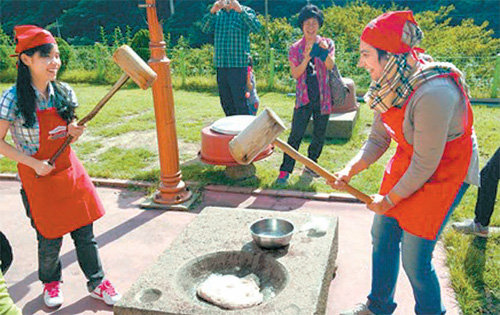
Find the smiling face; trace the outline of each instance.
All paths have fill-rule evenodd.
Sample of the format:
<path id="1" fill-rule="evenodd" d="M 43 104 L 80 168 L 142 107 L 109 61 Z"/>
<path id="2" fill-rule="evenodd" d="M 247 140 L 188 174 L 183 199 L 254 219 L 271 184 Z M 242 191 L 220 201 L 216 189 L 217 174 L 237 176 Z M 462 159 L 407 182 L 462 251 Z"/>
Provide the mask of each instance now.
<path id="1" fill-rule="evenodd" d="M 382 75 L 384 68 L 387 63 L 387 59 L 383 58 L 379 61 L 379 56 L 376 48 L 372 46 L 361 40 L 359 48 L 360 55 L 359 59 L 358 66 L 365 69 L 369 72 L 370 76 L 373 81 L 378 81 Z"/>
<path id="2" fill-rule="evenodd" d="M 313 17 L 308 19 L 303 22 L 302 27 L 303 32 L 306 39 L 307 40 L 315 40 L 319 29 L 319 24 L 317 19 Z"/>
<path id="3" fill-rule="evenodd" d="M 46 82 L 55 81 L 58 71 L 61 66 L 60 53 L 57 45 L 53 45 L 50 52 L 46 53 L 42 51 L 37 51 L 31 56 L 24 54 L 21 55 L 22 60 L 28 67 L 30 71 L 33 82 Z"/>

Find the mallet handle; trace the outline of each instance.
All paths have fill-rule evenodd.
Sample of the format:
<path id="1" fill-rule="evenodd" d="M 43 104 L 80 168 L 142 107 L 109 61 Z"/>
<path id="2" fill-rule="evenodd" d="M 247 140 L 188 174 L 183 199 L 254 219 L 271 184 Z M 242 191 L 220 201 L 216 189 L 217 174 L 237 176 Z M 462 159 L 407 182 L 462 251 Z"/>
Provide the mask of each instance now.
<path id="1" fill-rule="evenodd" d="M 113 86 L 111 89 L 101 100 L 94 108 L 93 110 L 78 122 L 78 125 L 83 125 L 89 121 L 94 118 L 94 117 L 102 108 L 117 91 L 128 81 L 129 77 L 127 74 L 122 74 L 122 75 L 119 79 Z"/>
<path id="2" fill-rule="evenodd" d="M 96 116 L 96 115 L 109 100 L 127 81 L 130 77 L 126 74 L 122 74 L 119 80 L 115 83 L 111 89 L 99 102 L 93 109 L 92 111 L 83 118 L 77 123 L 80 127 L 86 123 Z M 66 140 L 51 158 L 48 163 L 53 166 L 55 161 L 64 150 L 72 141 L 73 137 L 69 135 Z"/>
<path id="3" fill-rule="evenodd" d="M 337 179 L 335 176 L 319 165 L 310 159 L 305 156 L 301 154 L 288 144 L 277 138 L 273 143 L 292 158 L 300 162 L 311 169 L 324 178 L 329 181 L 333 181 Z M 367 195 L 353 187 L 347 184 L 345 190 L 349 193 L 357 198 L 367 204 L 371 203 L 372 201 L 371 197 Z"/>

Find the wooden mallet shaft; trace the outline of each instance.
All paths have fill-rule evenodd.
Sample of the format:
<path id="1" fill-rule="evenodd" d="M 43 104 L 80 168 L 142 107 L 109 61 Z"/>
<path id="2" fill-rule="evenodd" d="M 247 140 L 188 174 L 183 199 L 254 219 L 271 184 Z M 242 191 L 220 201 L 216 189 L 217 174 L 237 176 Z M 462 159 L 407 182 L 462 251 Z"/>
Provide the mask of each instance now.
<path id="1" fill-rule="evenodd" d="M 92 110 L 92 111 L 77 123 L 80 127 L 92 119 L 93 119 L 109 100 L 128 80 L 130 78 L 143 89 L 150 87 L 155 80 L 157 75 L 128 45 L 123 45 L 115 51 L 113 58 L 116 64 L 125 72 L 113 86 L 109 92 L 104 96 Z M 68 136 L 66 140 L 51 158 L 48 163 L 52 165 L 59 156 L 71 142 L 74 138 L 72 136 Z"/>
<path id="2" fill-rule="evenodd" d="M 333 181 L 337 180 L 337 177 L 316 163 L 312 160 L 301 154 L 292 147 L 287 143 L 282 141 L 282 140 L 278 138 L 272 143 L 295 160 L 300 162 L 328 181 Z M 353 187 L 348 184 L 347 183 L 344 190 L 357 198 L 367 204 L 371 203 L 373 201 L 371 197 L 365 194 L 357 189 Z"/>
<path id="3" fill-rule="evenodd" d="M 279 134 L 286 129 L 280 118 L 271 109 L 267 108 L 256 117 L 248 126 L 229 142 L 229 150 L 234 159 L 240 164 L 250 164 L 256 156 L 271 143 L 278 147 L 291 157 L 300 162 L 317 173 L 328 181 L 338 180 L 335 176 L 323 168 L 313 161 L 301 154 L 292 147 L 278 138 Z M 372 198 L 349 185 L 345 185 L 345 190 L 360 200 L 368 204 L 372 202 Z"/>

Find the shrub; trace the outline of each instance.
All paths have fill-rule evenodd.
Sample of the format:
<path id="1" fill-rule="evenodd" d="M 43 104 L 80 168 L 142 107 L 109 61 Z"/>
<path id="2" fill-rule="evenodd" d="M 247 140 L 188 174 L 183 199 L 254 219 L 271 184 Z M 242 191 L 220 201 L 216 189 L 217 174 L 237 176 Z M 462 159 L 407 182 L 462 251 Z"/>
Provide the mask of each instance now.
<path id="1" fill-rule="evenodd" d="M 148 61 L 150 57 L 149 42 L 150 41 L 149 36 L 149 31 L 145 29 L 141 29 L 135 33 L 133 37 L 130 45 L 133 50 L 145 61 L 147 62 Z"/>
<path id="2" fill-rule="evenodd" d="M 450 26 L 450 16 L 454 6 L 447 6 L 435 11 L 424 11 L 416 14 L 416 18 L 424 32 L 425 36 L 421 46 L 437 60 L 452 62 L 465 73 L 467 81 L 471 87 L 471 93 L 476 97 L 487 97 L 493 83 L 493 75 L 496 55 L 500 48 L 500 40 L 493 38 L 492 31 L 487 29 L 487 22 L 477 26 L 472 19 L 465 19 L 458 25 Z M 352 78 L 356 83 L 359 93 L 366 89 L 371 81 L 366 71 L 357 67 L 359 55 L 358 50 L 360 34 L 367 23 L 383 12 L 381 8 L 372 7 L 360 1 L 353 1 L 343 7 L 333 6 L 324 9 L 325 20 L 318 34 L 334 39 L 336 46 L 336 63 L 343 76 Z M 291 44 L 302 37 L 302 31 L 292 23 L 297 17 L 291 18 L 271 18 L 268 23 L 269 49 L 273 50 L 274 58 L 272 63 L 269 59 L 271 50 L 267 50 L 266 41 L 267 36 L 265 26 L 258 34 L 251 34 L 251 49 L 257 81 L 267 82 L 266 90 L 293 91 L 295 83 L 290 74 L 288 58 L 288 50 Z M 68 76 L 75 80 L 93 77 L 89 83 L 110 83 L 121 73 L 111 60 L 112 49 L 109 43 L 117 45 L 130 39 L 131 28 L 127 28 L 125 36 L 121 35 L 121 30 L 117 28 L 114 33 L 109 35 L 101 27 L 101 37 L 104 44 L 74 48 L 74 58 L 63 58 L 68 60 L 68 67 L 72 73 Z M 170 48 L 170 34 L 166 35 L 165 40 L 168 52 L 167 56 L 172 58 L 172 68 L 176 81 L 180 81 L 182 86 L 190 86 L 208 89 L 207 82 L 198 78 L 202 75 L 212 79 L 215 72 L 213 61 L 214 45 L 206 44 L 199 48 L 192 48 L 189 41 L 181 35 L 175 47 Z M 150 58 L 149 41 L 149 30 L 143 29 L 135 33 L 129 44 L 146 62 Z M 0 70 L 13 68 L 13 59 L 5 57 L 13 50 L 8 37 L 0 30 Z M 3 71 L 0 80 L 10 76 Z M 264 16 L 259 16 L 261 23 L 265 25 Z M 389 9 L 398 9 L 393 3 Z"/>
<path id="3" fill-rule="evenodd" d="M 13 58 L 9 56 L 14 53 L 14 47 L 12 46 L 0 45 L 0 72 L 6 71 L 6 70 L 10 69 L 15 68 L 15 66 L 16 58 Z"/>
<path id="4" fill-rule="evenodd" d="M 56 40 L 60 53 L 61 62 L 61 66 L 59 70 L 59 75 L 62 75 L 66 70 L 68 65 L 71 61 L 74 56 L 73 50 L 71 46 L 63 39 L 59 37 L 56 37 Z"/>
<path id="5" fill-rule="evenodd" d="M 91 71 L 96 69 L 98 55 L 96 55 L 95 48 L 94 46 L 79 46 L 74 48 L 74 56 L 68 66 L 69 70 L 84 70 Z"/>
<path id="6" fill-rule="evenodd" d="M 8 35 L 4 33 L 4 32 L 0 25 L 0 82 L 13 82 L 15 79 L 15 74 L 12 77 L 12 73 L 16 73 L 15 72 L 15 66 L 16 59 L 9 56 L 14 53 L 14 45 L 11 39 Z"/>
<path id="7" fill-rule="evenodd" d="M 94 83 L 101 84 L 108 84 L 114 82 L 121 73 L 118 66 L 112 61 L 111 56 L 112 54 L 109 47 L 103 45 L 99 43 L 95 43 L 94 48 L 95 55 L 97 56 L 96 61 L 96 74 Z"/>

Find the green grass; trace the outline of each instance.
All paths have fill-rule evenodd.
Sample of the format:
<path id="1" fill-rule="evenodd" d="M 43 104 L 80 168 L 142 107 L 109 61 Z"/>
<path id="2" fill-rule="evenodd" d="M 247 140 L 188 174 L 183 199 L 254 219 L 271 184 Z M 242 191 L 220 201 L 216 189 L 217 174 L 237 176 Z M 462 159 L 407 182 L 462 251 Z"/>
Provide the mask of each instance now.
<path id="1" fill-rule="evenodd" d="M 73 146 L 91 176 L 146 180 L 158 183 L 159 168 L 155 128 L 154 111 L 151 92 L 129 87 L 119 91 L 88 125 L 86 132 Z M 201 139 L 201 129 L 223 116 L 216 90 L 205 79 L 187 79 L 184 90 L 174 90 L 176 125 L 182 174 L 184 180 L 196 181 L 202 186 L 210 183 L 252 187 L 290 189 L 305 191 L 332 192 L 331 188 L 321 179 L 311 179 L 301 175 L 302 166 L 298 165 L 287 186 L 279 188 L 273 184 L 283 155 L 280 151 L 266 159 L 256 163 L 256 177 L 241 181 L 229 179 L 224 175 L 224 167 L 201 164 L 196 158 Z M 499 314 L 500 282 L 500 236 L 494 236 L 486 241 L 462 235 L 448 229 L 442 238 L 448 251 L 448 263 L 452 279 L 452 284 L 464 314 Z M 363 103 L 353 137 L 349 140 L 328 140 L 319 161 L 322 166 L 332 171 L 340 169 L 359 149 L 366 139 L 371 125 L 372 113 Z M 475 127 L 480 147 L 481 167 L 500 144 L 500 121 L 499 108 L 474 105 Z M 377 163 L 351 181 L 353 186 L 368 194 L 377 192 L 385 164 L 392 154 L 386 153 Z M 270 107 L 290 126 L 294 99 L 282 93 L 260 92 L 261 108 Z M 80 118 L 87 114 L 109 89 L 109 86 L 73 85 L 81 105 L 77 112 Z M 471 187 L 452 217 L 455 221 L 473 217 L 473 212 L 477 189 Z M 16 169 L 15 163 L 5 158 L 0 158 L 0 172 L 15 173 Z M 500 214 L 497 210 L 492 217 L 492 225 L 500 226 Z M 310 139 L 306 138 L 299 151 L 305 155 Z M 279 137 L 285 141 L 289 133 L 288 129 Z M 0 90 L 7 88 L 8 84 L 0 84 Z M 191 87 L 197 90 L 202 92 L 192 92 Z"/>
<path id="2" fill-rule="evenodd" d="M 98 155 L 95 161 L 87 162 L 85 166 L 89 173 L 93 174 L 93 176 L 106 178 L 123 177 L 128 176 L 131 172 L 135 172 L 133 179 L 144 179 L 149 172 L 146 166 L 155 161 L 155 155 L 148 150 L 143 148 L 123 149 L 115 147 L 111 147 L 106 151 Z"/>

